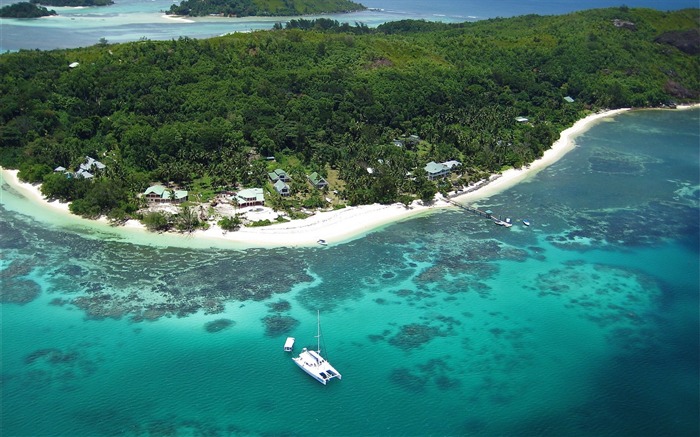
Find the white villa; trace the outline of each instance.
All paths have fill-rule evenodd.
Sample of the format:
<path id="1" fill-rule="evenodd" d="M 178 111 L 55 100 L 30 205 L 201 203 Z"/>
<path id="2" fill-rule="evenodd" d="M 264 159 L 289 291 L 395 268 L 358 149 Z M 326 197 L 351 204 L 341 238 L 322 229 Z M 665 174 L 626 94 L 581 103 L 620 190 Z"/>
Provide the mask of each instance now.
<path id="1" fill-rule="evenodd" d="M 262 188 L 248 188 L 239 191 L 233 196 L 239 207 L 257 206 L 256 205 L 262 206 L 265 204 L 264 193 Z"/>
<path id="2" fill-rule="evenodd" d="M 433 161 L 429 162 L 424 168 L 427 174 L 428 180 L 433 180 L 444 177 L 450 174 L 453 169 L 457 167 L 461 166 L 461 162 L 455 160 L 451 160 L 441 163 L 437 163 Z"/>
<path id="3" fill-rule="evenodd" d="M 174 203 L 181 203 L 187 200 L 188 196 L 188 191 L 184 190 L 171 190 L 162 185 L 155 185 L 148 188 L 143 195 L 149 203 L 161 203 L 165 202 Z"/>

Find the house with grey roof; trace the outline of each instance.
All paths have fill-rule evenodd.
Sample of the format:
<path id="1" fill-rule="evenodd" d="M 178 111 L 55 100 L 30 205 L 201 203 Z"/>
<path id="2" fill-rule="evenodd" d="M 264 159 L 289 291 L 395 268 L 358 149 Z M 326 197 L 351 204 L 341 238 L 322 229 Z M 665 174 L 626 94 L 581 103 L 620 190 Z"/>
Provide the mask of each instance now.
<path id="1" fill-rule="evenodd" d="M 239 207 L 258 206 L 256 205 L 263 206 L 265 202 L 263 188 L 248 188 L 239 191 L 235 193 L 233 197 Z"/>
<path id="2" fill-rule="evenodd" d="M 162 185 L 152 185 L 144 192 L 143 197 L 150 203 L 161 203 L 165 202 L 174 203 L 182 203 L 188 199 L 188 191 L 184 190 L 171 190 Z"/>
<path id="3" fill-rule="evenodd" d="M 290 188 L 287 183 L 281 180 L 276 181 L 273 186 L 276 191 L 282 196 L 289 196 L 290 192 Z"/>
<path id="4" fill-rule="evenodd" d="M 103 170 L 107 167 L 102 163 L 89 156 L 85 156 L 86 160 L 80 165 L 80 169 L 88 172 L 92 172 L 102 170 Z"/>
<path id="5" fill-rule="evenodd" d="M 429 162 L 424 168 L 427 174 L 428 180 L 433 180 L 444 177 L 450 174 L 457 167 L 461 166 L 461 162 L 455 160 L 451 160 L 440 163 L 437 163 L 433 161 Z"/>
<path id="6" fill-rule="evenodd" d="M 328 182 L 316 172 L 314 172 L 307 176 L 307 177 L 309 181 L 315 188 L 319 189 L 323 189 L 327 187 L 328 186 Z"/>
<path id="7" fill-rule="evenodd" d="M 284 170 L 280 169 L 277 169 L 272 172 L 268 172 L 268 176 L 273 183 L 277 183 L 276 182 L 281 180 L 283 182 L 289 182 L 292 180 L 289 176 Z"/>
<path id="8" fill-rule="evenodd" d="M 94 178 L 94 175 L 86 170 L 82 168 L 81 168 L 73 175 L 77 178 L 90 179 Z"/>

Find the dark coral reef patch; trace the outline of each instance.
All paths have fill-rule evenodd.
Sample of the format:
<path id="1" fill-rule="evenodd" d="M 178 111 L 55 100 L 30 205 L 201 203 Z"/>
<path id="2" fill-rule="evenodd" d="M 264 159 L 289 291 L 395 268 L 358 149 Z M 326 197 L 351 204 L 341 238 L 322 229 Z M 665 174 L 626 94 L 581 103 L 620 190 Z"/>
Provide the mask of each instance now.
<path id="1" fill-rule="evenodd" d="M 212 321 L 205 323 L 205 330 L 210 333 L 217 333 L 232 327 L 235 325 L 235 322 L 229 319 L 219 319 Z"/>
<path id="2" fill-rule="evenodd" d="M 289 316 L 275 315 L 265 316 L 262 320 L 265 326 L 265 332 L 268 337 L 277 337 L 285 334 L 294 329 L 299 323 L 299 321 Z"/>

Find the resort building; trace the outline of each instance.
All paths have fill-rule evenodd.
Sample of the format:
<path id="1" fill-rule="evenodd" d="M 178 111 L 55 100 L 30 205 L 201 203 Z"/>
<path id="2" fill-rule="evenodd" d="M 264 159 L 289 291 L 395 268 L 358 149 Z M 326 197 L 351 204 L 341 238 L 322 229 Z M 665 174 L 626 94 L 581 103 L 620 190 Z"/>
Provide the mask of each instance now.
<path id="1" fill-rule="evenodd" d="M 327 187 L 328 186 L 328 182 L 316 172 L 313 172 L 313 173 L 307 176 L 309 181 L 315 188 L 319 189 L 323 189 Z"/>
<path id="2" fill-rule="evenodd" d="M 87 155 L 85 162 L 80 165 L 79 171 L 82 170 L 88 172 L 103 170 L 107 167 L 102 163 Z"/>
<path id="3" fill-rule="evenodd" d="M 427 174 L 428 180 L 433 180 L 444 177 L 450 174 L 453 169 L 457 167 L 461 166 L 461 162 L 455 160 L 451 160 L 441 163 L 437 163 L 433 161 L 429 162 L 424 168 Z"/>
<path id="4" fill-rule="evenodd" d="M 86 170 L 82 168 L 75 172 L 74 176 L 77 178 L 91 179 L 94 178 L 94 175 Z"/>
<path id="5" fill-rule="evenodd" d="M 249 188 L 238 191 L 233 197 L 239 207 L 258 206 L 263 206 L 265 202 L 263 188 Z"/>
<path id="6" fill-rule="evenodd" d="M 161 203 L 165 202 L 176 203 L 181 203 L 187 200 L 188 196 L 188 191 L 184 190 L 171 190 L 162 185 L 155 185 L 150 187 L 144 192 L 143 197 L 150 203 Z"/>
<path id="7" fill-rule="evenodd" d="M 90 179 L 94 178 L 96 173 L 98 173 L 107 167 L 102 163 L 87 155 L 84 162 L 80 164 L 79 169 L 74 173 L 68 170 L 64 166 L 59 166 L 54 169 L 54 172 L 62 172 L 69 178 L 75 177 L 76 178 Z"/>
<path id="8" fill-rule="evenodd" d="M 275 182 L 273 186 L 276 191 L 282 196 L 289 196 L 290 192 L 290 190 L 289 186 L 285 182 L 280 179 Z"/>
<path id="9" fill-rule="evenodd" d="M 273 183 L 275 183 L 278 181 L 286 182 L 290 182 L 292 180 L 289 176 L 284 170 L 280 169 L 277 169 L 272 172 L 268 172 L 268 176 Z"/>

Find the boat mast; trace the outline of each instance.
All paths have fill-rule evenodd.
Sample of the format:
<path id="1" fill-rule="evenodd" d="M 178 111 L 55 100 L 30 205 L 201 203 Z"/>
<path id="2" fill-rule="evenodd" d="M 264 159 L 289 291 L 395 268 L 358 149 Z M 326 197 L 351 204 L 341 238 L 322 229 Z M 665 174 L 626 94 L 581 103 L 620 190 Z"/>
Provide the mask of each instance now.
<path id="1" fill-rule="evenodd" d="M 316 335 L 317 341 L 317 351 L 320 355 L 320 312 L 321 311 L 317 310 L 317 337 Z"/>

